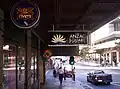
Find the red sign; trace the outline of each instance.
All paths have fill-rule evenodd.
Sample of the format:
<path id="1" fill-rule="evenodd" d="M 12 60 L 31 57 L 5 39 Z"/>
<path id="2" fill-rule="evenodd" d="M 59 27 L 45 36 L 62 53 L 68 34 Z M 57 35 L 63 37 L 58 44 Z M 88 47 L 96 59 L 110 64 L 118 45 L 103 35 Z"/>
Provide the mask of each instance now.
<path id="1" fill-rule="evenodd" d="M 49 59 L 51 57 L 52 53 L 50 50 L 45 50 L 43 56 L 44 58 Z"/>

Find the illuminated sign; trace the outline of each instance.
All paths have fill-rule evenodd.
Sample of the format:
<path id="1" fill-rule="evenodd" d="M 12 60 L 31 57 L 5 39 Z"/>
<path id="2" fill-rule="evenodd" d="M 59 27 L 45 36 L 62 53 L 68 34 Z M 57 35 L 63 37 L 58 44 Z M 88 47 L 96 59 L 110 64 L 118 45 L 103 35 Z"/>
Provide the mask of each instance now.
<path id="1" fill-rule="evenodd" d="M 33 17 L 34 11 L 33 13 L 34 8 L 17 8 L 18 12 L 17 10 L 17 20 L 21 19 L 24 20 L 33 20 L 35 18 Z"/>
<path id="2" fill-rule="evenodd" d="M 11 19 L 14 24 L 18 27 L 21 28 L 25 28 L 26 29 L 30 28 L 34 26 L 38 23 L 40 16 L 40 11 L 38 7 L 34 2 L 28 1 L 20 1 L 16 3 L 13 7 L 11 11 Z"/>
<path id="3" fill-rule="evenodd" d="M 66 42 L 64 36 L 60 34 L 56 34 L 55 36 L 54 34 L 51 42 L 55 43 L 62 42 L 60 43 L 65 43 Z"/>
<path id="4" fill-rule="evenodd" d="M 82 44 L 80 43 L 85 44 L 87 40 L 86 39 L 86 34 L 80 33 L 73 33 L 72 34 L 71 33 L 69 37 L 68 41 L 69 39 L 68 43 L 73 44 Z"/>
<path id="5" fill-rule="evenodd" d="M 88 32 L 49 32 L 49 39 L 48 37 L 49 41 L 49 46 L 56 45 L 56 46 L 59 45 L 57 46 L 68 45 L 76 45 L 85 44 L 83 45 L 88 44 Z"/>

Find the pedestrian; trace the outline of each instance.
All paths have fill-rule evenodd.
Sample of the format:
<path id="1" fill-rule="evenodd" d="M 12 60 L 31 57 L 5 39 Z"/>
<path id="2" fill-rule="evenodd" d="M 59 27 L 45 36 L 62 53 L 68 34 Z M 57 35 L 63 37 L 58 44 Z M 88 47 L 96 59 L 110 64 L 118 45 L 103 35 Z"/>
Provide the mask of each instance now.
<path id="1" fill-rule="evenodd" d="M 59 70 L 59 77 L 60 85 L 62 85 L 63 75 L 64 73 L 62 67 L 60 67 Z"/>
<path id="2" fill-rule="evenodd" d="M 75 81 L 75 66 L 72 71 L 73 74 L 72 78 L 73 76 L 73 81 Z"/>
<path id="3" fill-rule="evenodd" d="M 117 66 L 117 58 L 115 57 L 113 57 L 114 66 Z"/>
<path id="4" fill-rule="evenodd" d="M 66 80 L 66 74 L 67 76 L 66 72 L 67 72 L 64 66 L 64 80 Z"/>
<path id="5" fill-rule="evenodd" d="M 56 69 L 54 67 L 53 72 L 53 76 L 56 77 L 57 73 L 56 74 Z"/>

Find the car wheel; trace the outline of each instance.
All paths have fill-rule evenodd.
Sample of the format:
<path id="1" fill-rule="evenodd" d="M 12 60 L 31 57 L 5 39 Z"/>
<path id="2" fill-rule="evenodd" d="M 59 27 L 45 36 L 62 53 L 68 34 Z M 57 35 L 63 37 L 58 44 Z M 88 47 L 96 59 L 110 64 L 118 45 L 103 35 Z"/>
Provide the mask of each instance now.
<path id="1" fill-rule="evenodd" d="M 90 82 L 89 78 L 87 76 L 87 82 Z"/>
<path id="2" fill-rule="evenodd" d="M 94 81 L 93 82 L 94 85 L 98 85 L 98 82 Z"/>

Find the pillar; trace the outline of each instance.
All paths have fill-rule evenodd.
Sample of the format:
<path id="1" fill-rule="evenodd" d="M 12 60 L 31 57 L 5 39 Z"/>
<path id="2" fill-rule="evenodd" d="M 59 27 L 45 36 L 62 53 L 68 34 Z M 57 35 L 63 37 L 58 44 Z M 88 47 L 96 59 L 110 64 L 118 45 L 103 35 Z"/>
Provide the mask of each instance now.
<path id="1" fill-rule="evenodd" d="M 39 68 L 40 72 L 39 70 L 40 78 L 40 82 L 41 88 L 42 86 L 45 82 L 45 67 L 44 62 L 41 58 Z"/>
<path id="2" fill-rule="evenodd" d="M 118 50 L 116 54 L 117 56 L 117 63 L 119 63 L 119 54 Z"/>
<path id="3" fill-rule="evenodd" d="M 0 29 L 1 27 L 0 32 L 0 89 L 3 89 L 3 82 L 4 84 L 3 79 L 3 45 L 4 37 L 3 39 L 4 32 L 3 34 L 4 26 L 4 22 L 0 22 Z M 4 13 L 0 8 L 0 21 L 4 19 Z"/>
<path id="4" fill-rule="evenodd" d="M 0 31 L 0 89 L 3 89 L 3 33 L 4 32 Z"/>
<path id="5" fill-rule="evenodd" d="M 25 33 L 25 89 L 30 89 L 31 83 L 31 30 L 26 30 Z"/>
<path id="6" fill-rule="evenodd" d="M 37 73 L 38 85 L 38 89 L 40 89 L 40 66 L 39 68 L 40 62 L 40 39 L 38 37 L 37 50 Z"/>
<path id="7" fill-rule="evenodd" d="M 112 53 L 110 51 L 109 56 L 109 61 L 111 65 L 112 63 Z"/>

